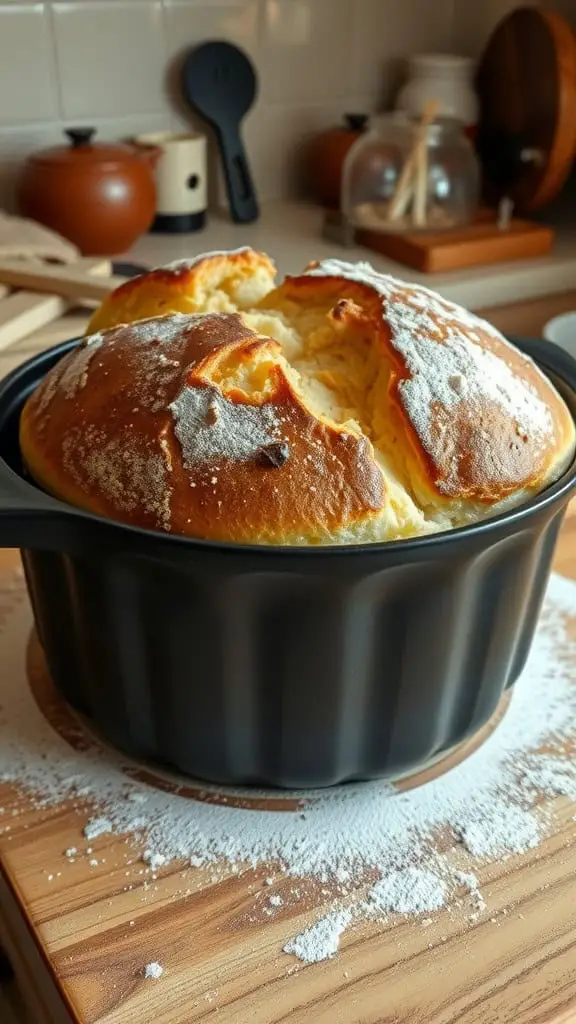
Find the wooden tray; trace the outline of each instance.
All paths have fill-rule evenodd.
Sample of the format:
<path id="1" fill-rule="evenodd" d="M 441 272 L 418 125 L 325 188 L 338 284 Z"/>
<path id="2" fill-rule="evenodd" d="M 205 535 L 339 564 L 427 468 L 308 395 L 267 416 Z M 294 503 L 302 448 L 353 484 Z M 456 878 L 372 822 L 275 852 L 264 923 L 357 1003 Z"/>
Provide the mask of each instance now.
<path id="1" fill-rule="evenodd" d="M 550 227 L 514 218 L 507 230 L 499 230 L 494 221 L 488 221 L 482 216 L 477 222 L 465 228 L 433 234 L 386 234 L 361 229 L 356 232 L 356 242 L 398 262 L 424 273 L 438 273 L 486 264 L 522 259 L 545 255 L 551 250 L 554 240 L 554 232 Z"/>

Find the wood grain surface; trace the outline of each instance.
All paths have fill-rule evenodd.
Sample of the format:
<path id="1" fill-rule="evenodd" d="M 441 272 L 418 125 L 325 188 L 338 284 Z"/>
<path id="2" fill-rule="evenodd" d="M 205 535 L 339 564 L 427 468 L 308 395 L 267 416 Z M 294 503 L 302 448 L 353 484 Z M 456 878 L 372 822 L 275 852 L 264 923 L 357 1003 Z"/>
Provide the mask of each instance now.
<path id="1" fill-rule="evenodd" d="M 518 211 L 525 213 L 539 210 L 554 199 L 561 189 L 572 166 L 576 149 L 576 38 L 569 22 L 559 13 L 536 6 L 520 5 L 498 23 L 486 47 L 478 68 L 476 87 L 479 96 L 481 130 L 503 132 L 513 137 L 520 136 L 523 146 L 540 154 L 538 162 L 525 162 L 523 171 L 505 192 L 514 200 Z"/>
<path id="2" fill-rule="evenodd" d="M 37 265 L 16 260 L 0 260 L 0 282 L 12 288 L 22 288 L 32 291 L 58 295 L 70 300 L 80 300 L 90 299 L 101 301 L 115 288 L 124 282 L 125 278 L 111 275 L 100 279 L 73 264 L 64 266 L 47 264 Z"/>
<path id="3" fill-rule="evenodd" d="M 495 219 L 488 223 L 483 217 L 477 223 L 436 233 L 429 232 L 423 233 L 398 232 L 393 234 L 362 229 L 356 232 L 356 242 L 404 265 L 425 273 L 442 273 L 454 270 L 545 255 L 551 250 L 554 242 L 554 230 L 542 224 L 514 218 L 505 232 L 496 225 Z"/>
<path id="4" fill-rule="evenodd" d="M 71 302 L 56 295 L 41 294 L 31 291 L 15 290 L 5 298 L 0 291 L 0 350 L 5 349 L 33 334 L 46 325 L 63 317 L 71 309 Z M 111 273 L 111 262 L 107 260 L 82 258 L 76 262 L 75 267 L 89 274 L 109 277 Z"/>
<path id="5" fill-rule="evenodd" d="M 38 810 L 17 788 L 0 785 L 0 825 L 11 829 L 0 834 L 0 941 L 11 957 L 35 1024 L 187 1024 L 209 1021 L 225 1024 L 521 1024 L 574 1024 L 576 1020 L 576 924 L 574 886 L 576 867 L 574 806 L 565 798 L 547 801 L 554 827 L 538 849 L 501 863 L 474 868 L 489 909 L 473 924 L 463 915 L 445 910 L 433 915 L 429 927 L 416 920 L 393 919 L 387 926 L 363 924 L 345 933 L 337 959 L 306 967 L 280 951 L 286 941 L 317 917 L 324 898 L 317 885 L 302 885 L 303 900 L 296 906 L 287 899 L 293 883 L 275 874 L 273 892 L 286 898 L 273 917 L 254 914 L 254 901 L 270 871 L 229 874 L 214 883 L 208 871 L 174 863 L 158 870 L 156 880 L 140 873 L 139 850 L 120 837 L 106 835 L 87 843 L 81 831 L 92 811 L 72 804 Z M 576 516 L 567 518 L 558 546 L 555 569 L 576 579 Z M 142 969 L 150 961 L 161 961 L 166 973 L 156 982 L 144 980 Z M 11 572 L 18 559 L 16 551 L 0 551 L 0 574 Z M 531 324 L 558 311 L 531 309 Z M 82 851 L 72 865 L 63 854 L 70 846 Z M 520 331 L 521 308 L 509 330 Z"/>

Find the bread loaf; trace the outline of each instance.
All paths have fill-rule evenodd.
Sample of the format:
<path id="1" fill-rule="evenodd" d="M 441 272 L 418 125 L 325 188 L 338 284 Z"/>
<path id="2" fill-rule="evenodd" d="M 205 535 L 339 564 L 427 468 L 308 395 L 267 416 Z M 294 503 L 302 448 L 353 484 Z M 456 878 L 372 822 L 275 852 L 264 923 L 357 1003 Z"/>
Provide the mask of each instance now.
<path id="1" fill-rule="evenodd" d="M 38 484 L 69 503 L 132 525 L 205 539 L 258 544 L 345 544 L 400 540 L 465 526 L 527 501 L 561 475 L 575 457 L 575 425 L 566 404 L 539 368 L 487 323 L 427 289 L 378 274 L 367 264 L 352 265 L 336 260 L 315 263 L 276 286 L 274 265 L 266 255 L 246 249 L 177 262 L 128 281 L 109 296 L 93 316 L 86 340 L 52 369 L 28 401 L 21 418 L 21 447 L 26 464 Z"/>

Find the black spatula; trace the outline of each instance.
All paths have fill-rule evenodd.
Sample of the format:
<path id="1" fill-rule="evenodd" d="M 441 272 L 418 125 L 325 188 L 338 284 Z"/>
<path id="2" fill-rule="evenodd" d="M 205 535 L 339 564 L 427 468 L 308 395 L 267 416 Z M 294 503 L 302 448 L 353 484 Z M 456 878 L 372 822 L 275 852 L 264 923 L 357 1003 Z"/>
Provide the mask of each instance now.
<path id="1" fill-rule="evenodd" d="M 254 68 L 248 57 L 238 47 L 226 42 L 214 41 L 205 43 L 194 49 L 185 59 L 182 70 L 182 86 L 184 97 L 191 107 L 212 126 L 215 131 L 220 149 L 224 170 L 228 197 L 232 219 L 237 222 L 248 222 L 256 220 L 259 215 L 258 204 L 240 132 L 241 121 L 254 102 L 257 90 L 257 80 Z"/>

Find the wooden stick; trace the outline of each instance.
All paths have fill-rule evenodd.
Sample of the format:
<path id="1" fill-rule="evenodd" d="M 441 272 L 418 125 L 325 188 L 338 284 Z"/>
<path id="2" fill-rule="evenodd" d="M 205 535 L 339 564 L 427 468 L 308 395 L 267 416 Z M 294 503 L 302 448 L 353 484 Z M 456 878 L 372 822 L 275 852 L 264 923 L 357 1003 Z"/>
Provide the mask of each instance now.
<path id="1" fill-rule="evenodd" d="M 416 170 L 412 216 L 414 225 L 418 227 L 425 227 L 427 218 L 428 168 L 428 150 L 427 141 L 425 138 L 423 143 L 419 148 Z"/>
<path id="2" fill-rule="evenodd" d="M 437 101 L 429 101 L 425 107 L 415 137 L 413 145 L 409 153 L 403 168 L 393 197 L 388 212 L 388 221 L 394 221 L 404 214 L 411 200 L 413 192 L 413 180 L 421 159 L 421 150 L 427 148 L 427 131 L 429 126 L 437 116 L 438 106 Z"/>
<path id="3" fill-rule="evenodd" d="M 57 295 L 43 295 L 28 290 L 17 290 L 4 299 L 1 294 L 3 286 L 0 285 L 0 350 L 7 348 L 55 320 L 70 310 L 74 304 L 68 300 Z M 101 276 L 110 275 L 111 265 L 109 260 L 99 260 L 86 258 L 74 264 L 75 269 L 94 275 Z"/>
<path id="4" fill-rule="evenodd" d="M 393 196 L 388 211 L 387 220 L 394 221 L 403 216 L 407 209 L 411 198 L 411 181 L 413 173 L 413 155 L 415 151 L 415 146 L 410 152 L 404 164 Z"/>
<path id="5" fill-rule="evenodd" d="M 125 277 L 113 276 L 99 280 L 84 271 L 73 270 L 72 266 L 62 267 L 26 264 L 15 260 L 13 261 L 0 261 L 0 282 L 14 288 L 23 288 L 30 291 L 46 292 L 73 300 L 90 299 L 102 300 L 114 289 L 125 281 Z"/>

